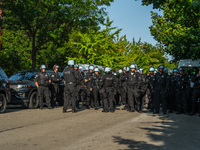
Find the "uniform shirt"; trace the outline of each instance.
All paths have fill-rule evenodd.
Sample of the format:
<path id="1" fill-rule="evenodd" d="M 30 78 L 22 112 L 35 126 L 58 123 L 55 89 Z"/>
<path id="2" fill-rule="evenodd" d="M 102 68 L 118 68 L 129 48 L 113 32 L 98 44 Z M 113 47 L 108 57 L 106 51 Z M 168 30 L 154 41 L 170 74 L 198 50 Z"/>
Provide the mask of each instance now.
<path id="1" fill-rule="evenodd" d="M 127 85 L 130 86 L 138 86 L 139 89 L 141 86 L 142 81 L 141 74 L 137 72 L 132 72 L 134 73 L 130 72 L 131 73 L 127 74 L 126 78 L 127 76 Z"/>
<path id="2" fill-rule="evenodd" d="M 98 75 L 94 74 L 92 78 L 91 79 L 91 86 L 94 87 L 94 86 L 99 88 L 100 86 L 101 78 L 102 78 L 100 74 Z"/>
<path id="3" fill-rule="evenodd" d="M 37 82 L 39 86 L 48 86 L 49 84 L 49 75 L 45 72 L 41 72 L 37 73 L 35 77 L 34 82 Z"/>
<path id="4" fill-rule="evenodd" d="M 50 75 L 50 79 L 53 85 L 54 84 L 59 84 L 61 80 L 61 78 L 59 74 L 57 73 L 59 72 L 54 72 Z"/>
<path id="5" fill-rule="evenodd" d="M 189 89 L 190 87 L 190 85 L 188 77 L 184 75 L 180 76 L 179 74 L 177 81 L 177 86 L 178 88 L 183 90 L 184 89 Z"/>
<path id="6" fill-rule="evenodd" d="M 119 78 L 119 82 L 120 86 L 126 86 L 127 76 L 125 73 L 122 73 Z"/>
<path id="7" fill-rule="evenodd" d="M 153 90 L 155 85 L 155 75 L 149 75 L 146 77 L 147 87 L 147 88 Z"/>
<path id="8" fill-rule="evenodd" d="M 104 88 L 109 87 L 111 87 L 115 89 L 116 89 L 117 85 L 117 81 L 118 81 L 116 76 L 115 76 L 112 74 L 107 74 L 102 77 L 102 82 L 101 87 L 106 87 Z"/>
<path id="9" fill-rule="evenodd" d="M 167 81 L 166 83 L 167 77 L 168 76 L 164 73 L 158 73 L 160 72 L 156 73 L 155 78 L 155 87 L 157 87 L 166 88 L 167 86 Z"/>
<path id="10" fill-rule="evenodd" d="M 194 81 L 194 88 L 200 88 L 200 76 L 198 77 L 197 78 L 197 74 L 200 74 L 200 72 L 196 73 L 194 76 L 193 74 L 192 81 L 193 83 Z"/>
<path id="11" fill-rule="evenodd" d="M 73 83 L 76 84 L 80 81 L 78 80 L 79 78 L 78 71 L 74 69 L 75 68 L 68 66 L 70 67 L 65 68 L 65 70 L 63 72 L 63 76 L 65 83 L 65 84 L 69 83 Z"/>
<path id="12" fill-rule="evenodd" d="M 92 84 L 91 80 L 94 75 L 94 73 L 92 73 L 88 72 L 85 77 L 86 80 L 88 80 L 86 83 L 86 87 L 89 88 L 93 87 L 92 86 Z"/>

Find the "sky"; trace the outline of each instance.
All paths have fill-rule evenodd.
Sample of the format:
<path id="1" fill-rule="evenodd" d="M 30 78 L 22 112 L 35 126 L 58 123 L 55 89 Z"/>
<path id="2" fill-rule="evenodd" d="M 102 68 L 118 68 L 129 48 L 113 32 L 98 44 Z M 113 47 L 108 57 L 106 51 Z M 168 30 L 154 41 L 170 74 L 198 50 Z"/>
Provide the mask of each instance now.
<path id="1" fill-rule="evenodd" d="M 157 43 L 153 38 L 153 36 L 151 36 L 149 27 L 152 25 L 151 15 L 151 11 L 157 12 L 162 15 L 162 12 L 158 10 L 153 10 L 152 5 L 148 6 L 142 6 L 141 0 L 136 0 L 138 1 L 132 0 L 116 0 L 108 7 L 106 7 L 106 10 L 110 19 L 110 20 L 114 21 L 112 25 L 112 26 L 122 30 L 120 34 L 122 36 L 126 34 L 127 39 L 131 42 L 132 42 L 134 36 L 136 42 L 137 41 L 141 38 L 142 43 L 143 42 L 147 42 L 153 45 Z"/>

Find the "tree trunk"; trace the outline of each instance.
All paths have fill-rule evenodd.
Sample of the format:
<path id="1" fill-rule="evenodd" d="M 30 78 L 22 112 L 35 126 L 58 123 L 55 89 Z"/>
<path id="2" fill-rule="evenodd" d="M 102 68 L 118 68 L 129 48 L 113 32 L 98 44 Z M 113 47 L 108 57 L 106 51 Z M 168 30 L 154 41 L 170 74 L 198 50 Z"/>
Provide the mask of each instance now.
<path id="1" fill-rule="evenodd" d="M 35 70 L 36 66 L 36 56 L 37 50 L 35 46 L 35 36 L 33 36 L 32 47 L 32 56 L 31 54 L 32 58 L 32 70 Z"/>

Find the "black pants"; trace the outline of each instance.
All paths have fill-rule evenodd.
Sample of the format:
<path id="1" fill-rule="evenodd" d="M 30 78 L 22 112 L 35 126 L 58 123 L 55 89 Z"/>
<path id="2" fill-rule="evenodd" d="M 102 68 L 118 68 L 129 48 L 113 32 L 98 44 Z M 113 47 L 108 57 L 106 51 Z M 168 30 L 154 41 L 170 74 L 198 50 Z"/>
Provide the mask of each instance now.
<path id="1" fill-rule="evenodd" d="M 127 95 L 127 91 L 124 87 L 120 87 L 119 91 L 120 89 L 121 103 L 126 106 L 124 107 L 126 108 L 130 107 L 128 106 Z"/>
<path id="2" fill-rule="evenodd" d="M 192 113 L 196 113 L 196 109 L 197 109 L 197 104 L 199 105 L 199 114 L 200 114 L 200 103 L 198 102 L 198 98 L 200 98 L 200 89 L 199 88 L 195 88 L 193 89 L 193 94 L 192 94 Z M 198 103 L 197 102 L 198 102 Z"/>
<path id="3" fill-rule="evenodd" d="M 92 106 L 93 105 L 92 102 L 92 91 L 90 91 L 90 88 L 87 88 L 86 90 L 87 96 L 86 105 L 88 106 Z"/>
<path id="4" fill-rule="evenodd" d="M 64 105 L 63 110 L 67 110 L 68 109 L 72 106 L 72 110 L 75 110 L 76 106 L 77 95 L 76 86 L 73 84 L 67 84 L 65 85 L 64 94 Z"/>
<path id="5" fill-rule="evenodd" d="M 163 87 L 159 86 L 155 87 L 155 92 L 154 90 L 155 94 L 154 92 L 155 96 L 155 112 L 158 113 L 159 113 L 160 109 L 160 105 L 162 102 L 162 109 L 163 113 L 166 113 L 167 111 L 167 102 L 165 98 L 165 89 Z"/>
<path id="6" fill-rule="evenodd" d="M 104 100 L 103 99 L 104 105 L 104 110 L 108 111 L 109 110 L 114 110 L 114 95 L 115 97 L 114 91 L 112 87 L 105 87 L 105 96 L 106 96 Z"/>
<path id="7" fill-rule="evenodd" d="M 147 89 L 147 92 L 148 102 L 149 100 L 148 104 L 148 108 L 152 111 L 156 110 L 155 109 L 155 105 L 154 92 L 152 89 Z"/>
<path id="8" fill-rule="evenodd" d="M 187 111 L 187 90 L 178 89 L 176 93 L 177 101 L 177 111 L 180 113 L 184 112 L 185 114 Z"/>
<path id="9" fill-rule="evenodd" d="M 174 88 L 170 88 L 169 93 L 169 100 L 168 101 L 169 111 L 172 112 L 177 110 L 177 92 L 178 90 Z"/>
<path id="10" fill-rule="evenodd" d="M 96 109 L 97 107 L 97 102 L 99 102 L 99 89 L 97 87 L 93 87 L 92 89 L 92 93 L 93 97 L 92 100 L 92 104 Z"/>
<path id="11" fill-rule="evenodd" d="M 60 98 L 60 94 L 59 96 L 60 92 L 59 85 L 57 84 L 52 84 L 51 87 L 51 102 L 53 107 L 57 106 L 56 105 L 56 100 L 57 102 Z"/>
<path id="12" fill-rule="evenodd" d="M 44 95 L 46 99 L 46 103 L 48 107 L 51 107 L 50 100 L 50 94 L 49 87 L 39 86 L 37 90 L 39 101 L 40 108 L 43 108 L 43 101 Z"/>
<path id="13" fill-rule="evenodd" d="M 128 103 L 130 110 L 135 110 L 135 104 L 136 102 L 136 106 L 137 110 L 141 110 L 141 105 L 140 94 L 139 89 L 135 86 L 129 86 L 128 89 L 128 94 L 127 92 L 128 98 Z"/>

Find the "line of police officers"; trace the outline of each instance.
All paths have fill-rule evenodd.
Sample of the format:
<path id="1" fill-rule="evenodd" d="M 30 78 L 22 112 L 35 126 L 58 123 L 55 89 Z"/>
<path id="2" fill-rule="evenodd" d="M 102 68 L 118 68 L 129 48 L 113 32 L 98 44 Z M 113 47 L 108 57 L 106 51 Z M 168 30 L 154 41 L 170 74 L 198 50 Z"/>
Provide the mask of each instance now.
<path id="1" fill-rule="evenodd" d="M 184 70 L 182 68 L 178 69 L 174 69 L 172 75 L 168 75 L 168 70 L 162 64 L 158 68 L 157 74 L 154 67 L 149 67 L 149 75 L 143 74 L 143 70 L 140 70 L 140 74 L 136 69 L 137 66 L 133 64 L 128 67 L 124 67 L 123 70 L 120 69 L 117 76 L 112 73 L 112 69 L 106 66 L 104 75 L 101 75 L 99 69 L 89 65 L 89 71 L 84 78 L 73 60 L 70 60 L 67 67 L 63 70 L 64 88 L 64 100 L 63 113 L 68 112 L 67 109 L 72 109 L 72 112 L 77 112 L 77 109 L 80 109 L 79 102 L 82 101 L 82 106 L 84 106 L 88 109 L 93 108 L 97 111 L 98 107 L 103 107 L 103 112 L 114 112 L 117 104 L 125 105 L 123 109 L 132 112 L 137 111 L 142 113 L 142 108 L 146 102 L 146 96 L 148 99 L 148 109 L 155 114 L 160 113 L 160 106 L 162 105 L 162 114 L 177 112 L 175 114 L 188 113 L 188 103 L 187 99 L 189 95 L 190 85 L 188 77 L 184 74 Z M 45 70 L 46 69 L 45 65 L 41 65 L 41 72 L 38 73 L 35 78 L 35 83 L 38 88 L 38 96 L 40 103 L 40 109 L 43 109 L 43 99 L 45 95 L 48 108 L 56 107 L 56 99 L 60 99 L 59 90 L 59 84 L 62 79 L 58 73 L 59 66 L 56 65 L 53 67 L 54 71 L 49 77 Z M 197 102 L 200 97 L 200 64 L 199 67 L 199 71 L 191 78 L 194 83 L 194 87 L 192 97 L 192 110 L 190 115 L 195 115 L 197 107 Z M 50 101 L 49 84 L 51 84 L 51 99 Z M 199 115 L 200 113 L 200 107 L 199 109 Z"/>

